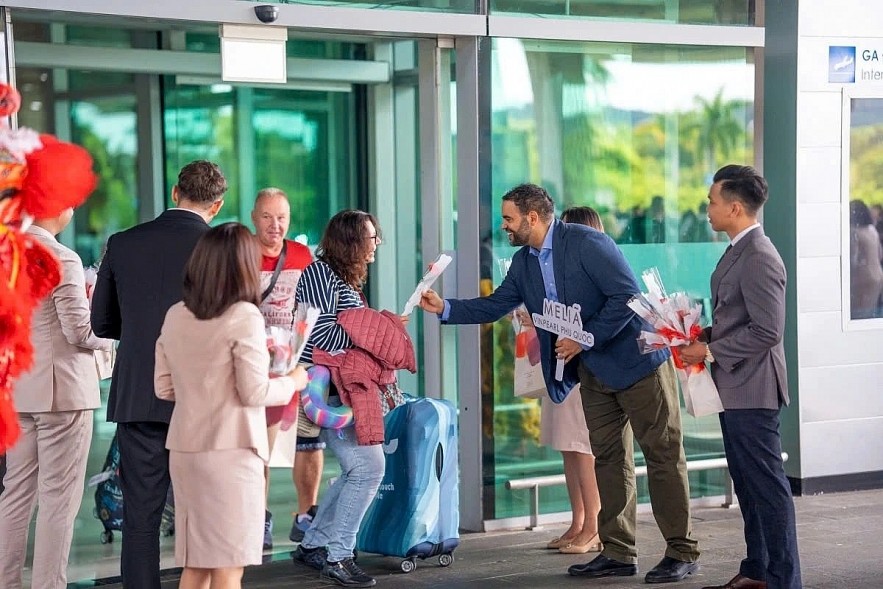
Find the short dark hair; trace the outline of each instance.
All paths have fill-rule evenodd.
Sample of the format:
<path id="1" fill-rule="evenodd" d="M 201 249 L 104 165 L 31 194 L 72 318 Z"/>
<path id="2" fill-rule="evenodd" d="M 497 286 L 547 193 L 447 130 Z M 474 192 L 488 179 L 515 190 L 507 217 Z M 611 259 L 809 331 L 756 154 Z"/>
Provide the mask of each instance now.
<path id="1" fill-rule="evenodd" d="M 567 223 L 573 223 L 587 226 L 603 232 L 603 224 L 599 215 L 596 210 L 588 206 L 575 206 L 567 209 L 561 214 L 561 220 Z"/>
<path id="2" fill-rule="evenodd" d="M 874 224 L 873 217 L 868 206 L 861 200 L 856 199 L 851 201 L 850 202 L 850 223 L 852 226 L 861 227 Z"/>
<path id="3" fill-rule="evenodd" d="M 183 167 L 179 173 L 176 186 L 179 192 L 179 196 L 197 205 L 208 206 L 221 199 L 229 187 L 226 180 L 217 164 L 204 160 L 196 160 Z"/>
<path id="4" fill-rule="evenodd" d="M 543 188 L 534 184 L 526 183 L 515 187 L 507 192 L 502 199 L 504 201 L 510 201 L 514 203 L 522 215 L 526 215 L 531 211 L 535 211 L 543 221 L 549 221 L 554 215 L 554 204 L 548 192 Z"/>
<path id="5" fill-rule="evenodd" d="M 244 225 L 236 222 L 228 222 L 211 229 L 199 239 L 186 266 L 183 287 L 183 300 L 187 308 L 201 321 L 218 317 L 236 302 L 247 302 L 260 305 L 260 249 L 256 239 Z"/>
<path id="6" fill-rule="evenodd" d="M 361 288 L 367 279 L 368 272 L 365 246 L 370 236 L 367 232 L 366 223 L 370 222 L 373 226 L 377 236 L 383 239 L 377 219 L 369 213 L 359 210 L 343 210 L 334 215 L 327 224 L 316 251 L 316 257 L 330 266 L 335 273 L 347 284 L 356 288 Z"/>
<path id="7" fill-rule="evenodd" d="M 721 182 L 721 193 L 725 200 L 731 202 L 738 199 L 750 214 L 755 214 L 768 199 L 768 186 L 766 180 L 758 173 L 756 169 L 750 166 L 731 164 L 718 169 L 713 178 L 713 183 Z"/>

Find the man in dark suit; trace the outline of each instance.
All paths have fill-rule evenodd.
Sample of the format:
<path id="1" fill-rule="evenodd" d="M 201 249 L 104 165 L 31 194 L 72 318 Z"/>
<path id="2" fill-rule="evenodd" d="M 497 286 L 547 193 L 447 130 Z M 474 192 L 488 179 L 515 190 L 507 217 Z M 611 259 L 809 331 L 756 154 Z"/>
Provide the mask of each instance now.
<path id="1" fill-rule="evenodd" d="M 582 225 L 566 224 L 554 219 L 554 204 L 545 189 L 526 183 L 505 194 L 502 205 L 503 226 L 512 245 L 523 246 L 513 257 L 508 273 L 501 285 L 488 297 L 466 300 L 443 300 L 431 289 L 424 293 L 420 306 L 449 323 L 486 323 L 495 321 L 523 303 L 530 313 L 543 314 L 545 299 L 571 306 L 578 303 L 583 330 L 594 335 L 594 347 L 585 350 L 578 342 L 537 329 L 545 378 L 551 399 L 559 404 L 579 381 L 592 446 L 601 501 L 598 533 L 604 545 L 603 553 L 586 565 L 573 565 L 569 570 L 570 575 L 592 577 L 637 575 L 637 550 L 635 545 L 636 505 L 632 429 L 640 444 L 647 462 L 650 495 L 655 519 L 668 545 L 663 560 L 644 577 L 648 583 L 677 582 L 698 569 L 699 544 L 691 537 L 689 495 L 677 389 L 673 367 L 666 350 L 641 355 L 636 342 L 637 334 L 648 327 L 626 304 L 639 290 L 634 276 L 623 255 L 608 235 Z M 566 362 L 562 381 L 554 379 L 556 359 Z"/>
<path id="2" fill-rule="evenodd" d="M 154 395 L 154 367 L 155 347 L 167 310 L 182 298 L 183 270 L 197 241 L 209 228 L 207 223 L 220 211 L 228 184 L 218 166 L 208 161 L 194 161 L 181 170 L 171 196 L 176 208 L 167 210 L 155 219 L 114 235 L 108 240 L 107 251 L 99 270 L 93 296 L 91 318 L 94 332 L 101 337 L 120 340 L 107 409 L 107 421 L 116 422 L 120 456 L 120 475 L 123 498 L 123 540 L 121 552 L 121 573 L 126 589 L 148 588 L 159 589 L 159 528 L 170 480 L 165 442 L 174 403 L 160 400 Z"/>
<path id="3" fill-rule="evenodd" d="M 767 182 L 750 166 L 727 165 L 715 174 L 708 198 L 708 217 L 714 230 L 726 232 L 732 241 L 711 277 L 713 326 L 705 331 L 703 340 L 682 348 L 682 357 L 687 363 L 711 362 L 711 371 L 724 407 L 720 420 L 726 456 L 743 517 L 747 556 L 741 563 L 738 575 L 725 584 L 705 589 L 800 589 L 801 581 L 793 501 L 783 465 L 779 425 L 780 407 L 789 403 L 784 347 L 786 273 L 781 257 L 757 221 L 758 211 L 768 198 Z"/>

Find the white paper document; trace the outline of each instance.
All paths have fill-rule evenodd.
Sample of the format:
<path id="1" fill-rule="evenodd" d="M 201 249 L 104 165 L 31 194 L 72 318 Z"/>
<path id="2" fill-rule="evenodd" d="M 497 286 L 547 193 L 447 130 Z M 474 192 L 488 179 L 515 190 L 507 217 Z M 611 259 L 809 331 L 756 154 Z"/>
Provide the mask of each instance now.
<path id="1" fill-rule="evenodd" d="M 438 257 L 431 265 L 406 303 L 402 315 L 406 316 L 410 314 L 420 301 L 423 292 L 431 287 L 432 285 L 445 270 L 452 260 L 451 256 L 441 253 Z"/>

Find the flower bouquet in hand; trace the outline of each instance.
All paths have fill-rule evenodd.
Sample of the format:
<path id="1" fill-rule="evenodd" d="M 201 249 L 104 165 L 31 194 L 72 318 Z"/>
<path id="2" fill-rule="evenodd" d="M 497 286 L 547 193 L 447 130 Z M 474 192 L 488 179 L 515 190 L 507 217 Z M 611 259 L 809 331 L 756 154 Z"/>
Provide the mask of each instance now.
<path id="1" fill-rule="evenodd" d="M 112 377 L 113 368 L 116 360 L 116 347 L 112 346 L 109 350 L 95 350 L 93 353 L 99 380 L 104 380 Z M 97 280 L 98 268 L 98 263 L 96 263 L 84 268 L 84 279 L 86 295 L 90 308 L 92 304 L 92 297 Z"/>
<path id="2" fill-rule="evenodd" d="M 86 295 L 91 308 L 92 296 L 97 279 L 98 268 L 97 263 L 84 268 L 84 278 L 86 291 Z"/>
<path id="3" fill-rule="evenodd" d="M 293 323 L 291 329 L 275 326 L 266 328 L 268 350 L 270 354 L 270 363 L 269 372 L 271 377 L 286 376 L 297 364 L 305 348 L 319 315 L 319 309 L 309 305 L 302 304 L 295 310 Z M 298 411 L 297 410 L 300 399 L 299 391 L 295 391 L 290 401 L 283 409 L 280 429 L 286 431 L 296 424 Z"/>
<path id="4" fill-rule="evenodd" d="M 700 323 L 701 305 L 695 303 L 684 293 L 667 294 L 656 267 L 642 272 L 642 279 L 647 289 L 646 293 L 635 295 L 627 305 L 653 327 L 653 331 L 641 331 L 637 342 L 644 354 L 666 347 L 671 349 L 688 413 L 696 417 L 717 413 L 723 410 L 718 391 L 704 362 L 691 365 L 684 364 L 679 352 L 680 347 L 696 341 L 703 331 Z"/>

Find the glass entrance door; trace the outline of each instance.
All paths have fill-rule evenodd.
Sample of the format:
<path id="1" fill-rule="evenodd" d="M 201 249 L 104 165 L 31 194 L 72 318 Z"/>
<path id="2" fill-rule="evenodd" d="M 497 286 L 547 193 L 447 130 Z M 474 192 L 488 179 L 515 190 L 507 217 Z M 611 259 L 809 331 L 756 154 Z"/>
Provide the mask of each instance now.
<path id="1" fill-rule="evenodd" d="M 146 71 L 136 60 L 146 50 L 162 54 L 164 46 L 195 53 L 217 52 L 217 35 L 202 30 L 174 31 L 109 26 L 104 32 L 69 23 L 37 20 L 16 22 L 17 84 L 23 96 L 21 124 L 82 144 L 92 154 L 101 184 L 88 202 L 75 212 L 75 219 L 60 241 L 77 250 L 86 265 L 99 261 L 108 236 L 152 218 L 171 205 L 170 193 L 180 167 L 197 158 L 218 162 L 231 185 L 217 222 L 236 220 L 249 225 L 253 197 L 262 187 L 275 186 L 288 193 L 292 214 L 289 236 L 315 249 L 328 218 L 343 208 L 363 208 L 380 216 L 386 238 L 369 282 L 371 305 L 400 310 L 426 264 L 421 258 L 418 156 L 417 51 L 410 41 L 361 43 L 336 40 L 289 40 L 289 57 L 312 61 L 320 73 L 325 59 L 352 71 L 340 80 L 299 80 L 275 87 L 223 83 L 217 76 L 198 71 Z M 118 575 L 119 543 L 101 544 L 101 524 L 94 516 L 94 489 L 86 489 L 75 529 L 70 565 L 71 582 Z M 287 539 L 290 512 L 296 505 L 289 469 L 272 470 L 269 505 L 276 514 L 277 550 L 287 552 L 292 548 Z M 115 427 L 105 422 L 104 408 L 95 413 L 95 427 L 87 473 L 100 473 Z M 361 68 L 374 65 L 366 56 L 382 61 L 399 59 L 398 77 L 357 84 Z M 58 69 L 52 57 L 60 48 L 70 55 L 97 46 L 103 57 Z M 163 569 L 172 567 L 172 538 L 163 538 Z M 422 379 L 410 377 L 403 386 L 411 394 L 424 395 Z M 326 476 L 334 475 L 336 467 L 330 455 L 326 457 Z M 420 355 L 423 337 L 414 336 Z M 103 382 L 103 399 L 110 382 Z"/>

